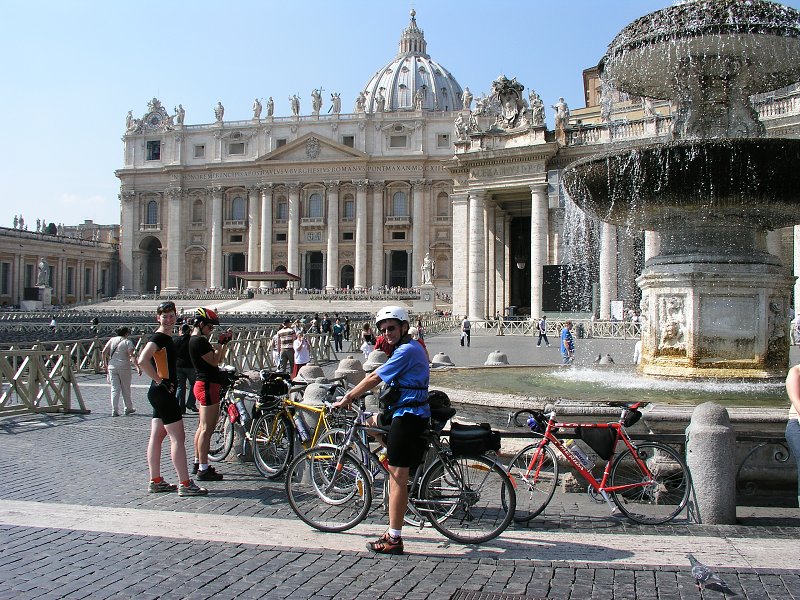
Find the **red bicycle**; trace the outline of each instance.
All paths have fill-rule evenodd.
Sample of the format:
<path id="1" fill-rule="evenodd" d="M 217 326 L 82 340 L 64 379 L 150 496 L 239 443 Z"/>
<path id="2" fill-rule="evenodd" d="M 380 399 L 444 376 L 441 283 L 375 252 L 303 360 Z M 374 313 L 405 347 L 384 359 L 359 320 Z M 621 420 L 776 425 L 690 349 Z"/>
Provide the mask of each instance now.
<path id="1" fill-rule="evenodd" d="M 560 423 L 555 420 L 555 410 L 547 413 L 525 410 L 514 413 L 513 420 L 520 427 L 523 416 L 536 441 L 522 449 L 511 461 L 507 471 L 516 485 L 517 503 L 514 519 L 518 522 L 528 522 L 544 510 L 553 497 L 558 481 L 559 467 L 555 450 L 559 451 L 567 461 L 588 484 L 588 495 L 597 502 L 607 502 L 614 513 L 616 507 L 631 520 L 645 524 L 660 524 L 675 518 L 686 506 L 691 490 L 690 473 L 683 459 L 676 450 L 663 443 L 647 441 L 634 443 L 625 430 L 641 418 L 640 403 L 623 405 L 619 421 L 609 423 Z M 576 438 L 582 439 L 606 462 L 600 480 L 596 479 L 591 470 L 593 466 L 579 449 L 571 448 L 555 434 L 561 429 L 574 429 Z M 615 457 L 616 449 L 622 443 L 622 451 Z"/>

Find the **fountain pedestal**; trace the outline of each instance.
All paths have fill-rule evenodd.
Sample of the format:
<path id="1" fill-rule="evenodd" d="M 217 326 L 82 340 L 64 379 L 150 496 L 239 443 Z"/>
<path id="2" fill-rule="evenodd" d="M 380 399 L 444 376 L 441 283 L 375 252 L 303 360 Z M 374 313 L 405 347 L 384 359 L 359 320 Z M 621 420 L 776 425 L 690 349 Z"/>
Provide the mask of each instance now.
<path id="1" fill-rule="evenodd" d="M 678 377 L 714 377 L 764 379 L 783 377 L 788 364 L 789 338 L 787 312 L 794 280 L 782 267 L 766 264 L 673 264 L 649 265 L 637 280 L 642 292 L 642 309 L 648 320 L 643 328 L 641 372 L 648 375 Z"/>

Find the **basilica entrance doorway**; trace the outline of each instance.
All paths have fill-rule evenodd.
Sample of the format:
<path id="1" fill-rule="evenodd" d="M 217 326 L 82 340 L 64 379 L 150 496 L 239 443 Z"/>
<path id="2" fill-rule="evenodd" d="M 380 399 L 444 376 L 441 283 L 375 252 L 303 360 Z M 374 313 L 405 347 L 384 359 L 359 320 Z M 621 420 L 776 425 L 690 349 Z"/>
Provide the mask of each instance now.
<path id="1" fill-rule="evenodd" d="M 230 289 L 235 288 L 237 284 L 236 278 L 230 275 L 231 272 L 246 270 L 246 264 L 245 255 L 242 253 L 231 253 L 228 258 L 228 267 L 227 272 L 228 274 L 226 278 L 227 282 L 226 287 Z"/>
<path id="2" fill-rule="evenodd" d="M 306 254 L 305 277 L 305 287 L 312 289 L 321 289 L 324 287 L 323 282 L 323 256 L 322 252 L 317 251 L 315 252 L 309 252 Z"/>
<path id="3" fill-rule="evenodd" d="M 344 265 L 341 270 L 340 281 L 340 288 L 353 289 L 354 285 L 354 270 L 353 266 L 349 265 Z"/>
<path id="4" fill-rule="evenodd" d="M 154 237 L 148 237 L 143 239 L 139 248 L 145 252 L 142 258 L 143 274 L 143 292 L 150 292 L 156 289 L 162 289 L 162 257 L 161 250 L 162 246 L 160 240 Z"/>
<path id="5" fill-rule="evenodd" d="M 388 285 L 391 287 L 398 287 L 403 288 L 410 287 L 409 272 L 409 255 L 407 251 L 402 250 L 390 252 L 389 263 L 389 270 Z"/>

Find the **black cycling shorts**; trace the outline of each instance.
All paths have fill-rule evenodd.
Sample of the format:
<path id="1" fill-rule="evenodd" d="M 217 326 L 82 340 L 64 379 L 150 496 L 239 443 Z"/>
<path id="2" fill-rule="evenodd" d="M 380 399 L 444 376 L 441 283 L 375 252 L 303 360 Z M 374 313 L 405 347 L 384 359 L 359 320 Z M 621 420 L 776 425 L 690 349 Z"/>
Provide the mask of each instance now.
<path id="1" fill-rule="evenodd" d="M 164 425 L 168 425 L 182 420 L 182 412 L 175 395 L 171 394 L 162 386 L 151 385 L 148 391 L 147 397 L 153 408 L 153 418 L 161 419 Z"/>
<path id="2" fill-rule="evenodd" d="M 393 418 L 390 425 L 387 440 L 387 455 L 389 465 L 396 467 L 415 467 L 421 463 L 428 444 L 423 434 L 428 428 L 429 419 L 411 414 L 405 414 Z"/>

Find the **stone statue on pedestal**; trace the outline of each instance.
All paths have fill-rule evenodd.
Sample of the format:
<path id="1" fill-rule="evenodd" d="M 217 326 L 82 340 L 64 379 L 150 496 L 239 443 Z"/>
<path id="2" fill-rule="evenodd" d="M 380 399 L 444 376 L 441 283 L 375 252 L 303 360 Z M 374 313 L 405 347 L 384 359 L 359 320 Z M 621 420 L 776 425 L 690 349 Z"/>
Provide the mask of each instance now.
<path id="1" fill-rule="evenodd" d="M 36 285 L 39 286 L 48 287 L 50 274 L 48 261 L 43 256 L 38 264 L 37 280 Z"/>
<path id="2" fill-rule="evenodd" d="M 433 274 L 434 276 L 435 265 L 433 260 L 430 255 L 430 253 L 426 253 L 422 263 L 422 273 L 423 279 L 422 283 L 428 285 L 432 284 Z"/>

